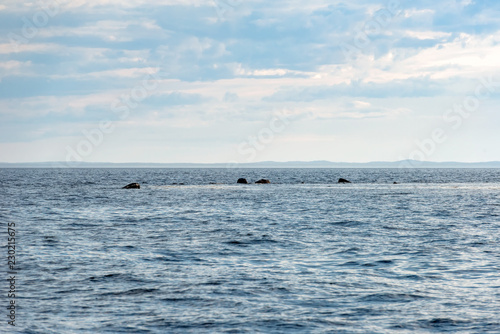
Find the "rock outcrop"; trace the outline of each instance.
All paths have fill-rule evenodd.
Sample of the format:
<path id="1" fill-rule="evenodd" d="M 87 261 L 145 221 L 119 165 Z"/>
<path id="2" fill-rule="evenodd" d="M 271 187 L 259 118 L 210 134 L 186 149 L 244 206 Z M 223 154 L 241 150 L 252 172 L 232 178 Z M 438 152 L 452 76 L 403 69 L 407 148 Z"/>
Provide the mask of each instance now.
<path id="1" fill-rule="evenodd" d="M 140 189 L 140 184 L 136 183 L 132 183 L 128 185 L 123 187 L 122 189 Z"/>
<path id="2" fill-rule="evenodd" d="M 239 184 L 248 184 L 248 181 L 244 178 L 239 178 L 237 182 Z"/>
<path id="3" fill-rule="evenodd" d="M 352 183 L 348 180 L 343 178 L 340 178 L 338 181 L 338 183 L 344 183 L 342 184 L 348 183 Z"/>
<path id="4" fill-rule="evenodd" d="M 257 184 L 268 184 L 272 183 L 268 180 L 266 179 L 262 179 L 255 182 Z"/>

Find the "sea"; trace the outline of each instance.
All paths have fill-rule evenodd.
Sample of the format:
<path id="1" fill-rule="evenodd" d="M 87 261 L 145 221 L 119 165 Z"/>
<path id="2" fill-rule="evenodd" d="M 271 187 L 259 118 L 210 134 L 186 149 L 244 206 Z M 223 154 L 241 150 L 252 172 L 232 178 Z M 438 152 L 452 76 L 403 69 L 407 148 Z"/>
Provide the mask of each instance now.
<path id="1" fill-rule="evenodd" d="M 410 333 L 500 333 L 500 169 L 126 169 L 7 169 L 0 169 L 0 216 L 2 237 L 0 332 L 33 333 Z M 126 184 L 138 182 L 142 189 L 122 189 Z M 246 178 L 251 184 L 236 184 L 237 178 Z M 351 180 L 350 184 L 337 184 L 339 177 Z M 271 184 L 254 184 L 261 178 L 270 180 Z M 11 322 L 13 300 L 15 305 L 13 326 Z M 7 256 L 16 263 L 9 268 Z"/>

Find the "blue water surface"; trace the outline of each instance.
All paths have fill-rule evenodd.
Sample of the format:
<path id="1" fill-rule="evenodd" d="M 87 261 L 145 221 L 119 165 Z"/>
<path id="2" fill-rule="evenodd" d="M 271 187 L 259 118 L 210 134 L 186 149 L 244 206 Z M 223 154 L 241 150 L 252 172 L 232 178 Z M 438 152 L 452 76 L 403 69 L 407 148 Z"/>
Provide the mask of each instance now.
<path id="1" fill-rule="evenodd" d="M 0 215 L 5 246 L 8 222 L 16 224 L 17 256 L 17 296 L 16 331 L 22 333 L 457 333 L 500 333 L 500 169 L 63 169 L 0 169 Z M 271 179 L 271 185 L 235 184 L 241 176 L 252 182 L 262 178 Z M 2 307 L 0 332 L 14 329 L 7 324 L 7 309 Z M 132 182 L 141 183 L 141 189 L 124 190 L 120 187 Z M 2 305 L 8 304 L 6 282 L 2 291 Z M 353 184 L 336 184 L 340 177 L 350 179 Z M 3 277 L 7 269 L 5 261 L 1 268 Z"/>

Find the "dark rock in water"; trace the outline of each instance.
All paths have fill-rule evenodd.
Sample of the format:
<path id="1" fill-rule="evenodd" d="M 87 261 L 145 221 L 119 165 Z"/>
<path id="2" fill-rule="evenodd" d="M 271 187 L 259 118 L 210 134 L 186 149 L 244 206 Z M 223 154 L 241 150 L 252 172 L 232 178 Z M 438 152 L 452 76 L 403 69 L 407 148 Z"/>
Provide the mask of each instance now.
<path id="1" fill-rule="evenodd" d="M 246 179 L 242 178 L 238 179 L 237 183 L 240 184 L 248 184 L 248 181 Z"/>
<path id="2" fill-rule="evenodd" d="M 338 183 L 351 183 L 351 182 L 343 178 L 340 178 L 338 181 Z"/>
<path id="3" fill-rule="evenodd" d="M 272 183 L 268 180 L 266 179 L 262 179 L 255 182 L 257 184 L 268 184 Z"/>
<path id="4" fill-rule="evenodd" d="M 122 189 L 140 189 L 140 184 L 136 183 L 132 183 L 128 185 L 123 187 Z"/>
<path id="5" fill-rule="evenodd" d="M 398 182 L 393 182 L 393 184 L 398 184 Z"/>

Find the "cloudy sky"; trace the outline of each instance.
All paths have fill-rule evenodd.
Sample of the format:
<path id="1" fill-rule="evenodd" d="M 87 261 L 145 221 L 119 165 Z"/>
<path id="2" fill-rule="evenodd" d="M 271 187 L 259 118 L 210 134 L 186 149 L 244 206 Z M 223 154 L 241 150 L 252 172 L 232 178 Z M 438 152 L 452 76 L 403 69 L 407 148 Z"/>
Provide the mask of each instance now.
<path id="1" fill-rule="evenodd" d="M 0 4 L 0 162 L 76 161 L 149 162 L 231 162 L 323 160 L 357 162 L 413 159 L 435 161 L 500 161 L 500 0 L 339 1 L 335 0 L 284 1 L 238 0 L 53 0 L 33 1 L 3 0 Z"/>

